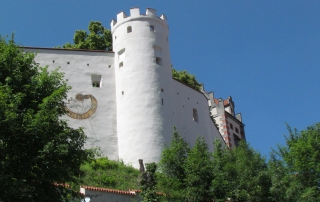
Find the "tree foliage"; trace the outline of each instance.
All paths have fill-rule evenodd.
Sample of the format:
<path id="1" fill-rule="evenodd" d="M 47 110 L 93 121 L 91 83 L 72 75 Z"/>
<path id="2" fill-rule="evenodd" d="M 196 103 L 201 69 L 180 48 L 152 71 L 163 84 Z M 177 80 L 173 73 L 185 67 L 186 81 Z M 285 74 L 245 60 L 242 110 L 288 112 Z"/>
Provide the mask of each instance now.
<path id="1" fill-rule="evenodd" d="M 179 71 L 173 68 L 172 69 L 172 77 L 177 80 L 197 90 L 200 90 L 201 86 L 202 86 L 197 80 L 194 75 L 191 74 L 185 70 Z"/>
<path id="2" fill-rule="evenodd" d="M 250 147 L 247 143 L 243 142 L 236 148 L 230 149 L 225 146 L 218 140 L 215 143 L 215 149 L 213 155 L 209 152 L 207 144 L 203 138 L 198 137 L 195 146 L 191 149 L 175 129 L 170 146 L 164 149 L 162 154 L 162 158 L 159 164 L 160 172 L 159 184 L 163 187 L 167 187 L 167 189 L 163 189 L 167 195 L 167 201 L 188 201 L 193 202 L 210 201 L 214 200 L 218 202 L 224 202 L 228 200 L 237 201 L 270 201 L 270 194 L 269 190 L 271 186 L 271 182 L 266 161 L 259 153 Z"/>
<path id="3" fill-rule="evenodd" d="M 278 151 L 274 151 L 271 159 L 269 163 L 271 171 L 273 175 L 273 183 L 272 190 L 275 200 L 290 201 L 308 201 L 320 201 L 320 127 L 320 123 L 318 123 L 309 127 L 305 130 L 299 131 L 288 126 L 289 136 L 286 137 L 286 146 L 279 146 Z"/>
<path id="4" fill-rule="evenodd" d="M 68 127 L 66 121 L 60 119 L 60 116 L 64 114 L 64 99 L 69 88 L 63 78 L 63 74 L 58 72 L 57 70 L 50 73 L 46 68 L 40 68 L 34 61 L 35 55 L 30 53 L 23 53 L 15 44 L 12 39 L 8 41 L 0 37 L 0 155 L 0 200 L 4 202 L 9 201 L 68 201 L 68 197 L 77 195 L 77 193 L 65 186 L 66 182 L 71 183 L 77 181 L 80 165 L 92 156 L 92 152 L 88 150 L 83 149 L 86 137 L 81 129 L 75 129 Z"/>
<path id="5" fill-rule="evenodd" d="M 191 151 L 189 146 L 180 135 L 174 127 L 172 138 L 170 145 L 163 150 L 160 162 L 159 163 L 159 169 L 161 173 L 159 176 L 159 183 L 161 187 L 164 187 L 162 191 L 166 193 L 168 198 L 172 200 L 176 200 L 184 198 L 186 186 L 185 181 L 186 176 L 185 169 L 188 153 Z"/>
<path id="6" fill-rule="evenodd" d="M 102 24 L 102 23 L 95 21 L 91 21 L 88 27 L 89 33 L 86 32 L 88 31 L 82 30 L 76 30 L 73 40 L 74 44 L 68 43 L 62 45 L 63 48 L 68 49 L 78 49 L 99 50 L 112 50 L 112 35 L 110 30 L 104 28 Z"/>
<path id="7" fill-rule="evenodd" d="M 143 200 L 143 202 L 154 202 L 159 201 L 159 198 L 156 193 L 156 184 L 157 186 L 156 174 L 157 164 L 153 162 L 154 163 L 147 163 L 146 166 L 146 171 L 141 173 L 140 181 L 141 193 L 141 197 Z"/>
<path id="8" fill-rule="evenodd" d="M 213 179 L 213 173 L 211 161 L 211 155 L 208 149 L 208 147 L 203 137 L 198 137 L 195 145 L 189 152 L 185 167 L 186 179 L 185 177 L 186 189 L 186 195 L 187 201 L 194 202 L 199 202 L 212 201 L 212 196 L 211 183 Z"/>

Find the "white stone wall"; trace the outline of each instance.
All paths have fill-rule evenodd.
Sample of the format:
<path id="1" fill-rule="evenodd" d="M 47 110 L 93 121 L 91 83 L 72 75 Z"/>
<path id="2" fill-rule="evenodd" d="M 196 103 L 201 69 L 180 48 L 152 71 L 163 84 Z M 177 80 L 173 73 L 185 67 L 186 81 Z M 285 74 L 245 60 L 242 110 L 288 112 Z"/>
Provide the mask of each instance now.
<path id="1" fill-rule="evenodd" d="M 138 159 L 142 158 L 146 163 L 160 160 L 162 150 L 165 144 L 170 145 L 174 125 L 180 133 L 190 145 L 194 146 L 197 136 L 203 136 L 208 144 L 210 151 L 214 151 L 212 142 L 216 139 L 223 140 L 211 118 L 207 98 L 201 93 L 173 79 L 171 73 L 171 67 L 157 65 L 152 60 L 146 65 L 137 65 L 138 59 L 135 63 L 134 58 L 125 57 L 124 61 L 129 63 L 120 68 L 113 60 L 118 55 L 111 52 L 77 51 L 54 49 L 46 49 L 26 48 L 24 51 L 37 52 L 36 61 L 42 66 L 48 65 L 50 71 L 60 66 L 60 71 L 64 72 L 69 84 L 72 88 L 68 94 L 68 98 L 73 97 L 78 93 L 93 95 L 97 99 L 98 105 L 97 111 L 89 119 L 74 119 L 67 116 L 62 117 L 67 119 L 71 127 L 83 127 L 88 139 L 86 147 L 100 147 L 103 154 L 112 159 L 122 158 L 126 162 L 138 168 Z M 91 74 L 102 76 L 101 88 L 92 87 Z M 169 73 L 165 71 L 165 67 L 169 69 Z M 193 118 L 196 111 L 197 119 Z"/>
<path id="2" fill-rule="evenodd" d="M 147 9 L 146 15 L 140 15 L 139 8 L 134 8 L 130 10 L 130 17 L 122 12 L 117 15 L 117 22 L 112 21 L 111 28 L 113 39 L 113 49 L 115 53 L 115 62 L 116 88 L 118 128 L 119 157 L 127 163 L 131 163 L 135 167 L 139 167 L 138 163 L 138 159 L 143 159 L 145 163 L 154 162 L 158 162 L 165 142 L 164 134 L 169 133 L 168 129 L 171 124 L 169 113 L 171 110 L 171 82 L 172 82 L 169 46 L 167 39 L 168 35 L 168 27 L 166 21 L 158 17 L 153 9 Z M 162 102 L 166 103 L 167 107 L 163 107 Z"/>
<path id="3" fill-rule="evenodd" d="M 210 151 L 213 151 L 213 143 L 216 139 L 220 140 L 224 142 L 219 132 L 215 126 L 210 116 L 208 101 L 206 97 L 201 93 L 173 79 L 174 94 L 173 92 L 174 100 L 174 111 L 173 109 L 174 116 L 174 120 L 173 125 L 175 125 L 177 129 L 180 133 L 191 146 L 194 146 L 197 137 L 202 135 L 205 139 Z M 198 116 L 198 121 L 194 120 L 193 113 L 193 109 L 196 109 Z M 168 139 L 167 142 L 171 140 L 172 139 Z"/>
<path id="4" fill-rule="evenodd" d="M 37 53 L 35 60 L 38 63 L 43 67 L 48 65 L 50 71 L 60 67 L 60 71 L 65 73 L 65 78 L 68 79 L 68 85 L 72 86 L 72 88 L 68 94 L 68 98 L 74 97 L 78 93 L 87 94 L 91 94 L 97 99 L 98 105 L 96 112 L 89 118 L 80 120 L 64 116 L 63 118 L 68 120 L 70 126 L 75 128 L 84 127 L 84 131 L 88 138 L 86 143 L 86 147 L 100 147 L 103 155 L 107 155 L 111 159 L 118 159 L 117 124 L 116 102 L 115 93 L 114 62 L 114 52 L 76 51 L 57 49 L 48 49 L 26 48 L 23 51 Z M 91 74 L 93 74 L 102 76 L 101 88 L 92 87 Z"/>
<path id="5" fill-rule="evenodd" d="M 157 17 L 156 11 L 152 9 L 147 9 L 146 14 L 142 16 L 138 8 L 132 8 L 129 16 L 122 12 L 117 15 L 117 21 L 113 20 L 111 26 L 114 52 L 32 48 L 25 48 L 25 51 L 37 53 L 36 60 L 42 66 L 48 65 L 50 70 L 60 67 L 72 88 L 68 94 L 68 98 L 74 97 L 78 93 L 95 96 L 99 106 L 91 118 L 83 119 L 74 119 L 67 116 L 61 117 L 68 120 L 71 127 L 83 127 L 88 139 L 86 147 L 100 147 L 103 154 L 112 159 L 121 159 L 137 168 L 139 167 L 138 159 L 143 159 L 145 163 L 158 162 L 165 144 L 170 145 L 174 125 L 190 145 L 194 146 L 197 136 L 204 136 L 209 148 L 213 152 L 213 140 L 218 139 L 224 142 L 210 116 L 208 100 L 202 93 L 172 79 L 170 53 L 168 39 L 168 27 L 165 16 Z M 102 78 L 100 87 L 92 87 L 92 75 L 99 75 L 94 78 Z"/>

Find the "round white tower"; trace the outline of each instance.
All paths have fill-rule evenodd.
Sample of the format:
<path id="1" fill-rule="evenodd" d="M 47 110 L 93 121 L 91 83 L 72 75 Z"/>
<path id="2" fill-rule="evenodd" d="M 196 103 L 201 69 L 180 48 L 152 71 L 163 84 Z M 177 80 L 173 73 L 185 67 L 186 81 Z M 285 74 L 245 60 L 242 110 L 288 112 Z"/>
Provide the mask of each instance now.
<path id="1" fill-rule="evenodd" d="M 117 16 L 117 20 L 112 20 L 111 24 L 111 28 L 113 39 L 113 50 L 115 53 L 115 67 L 116 87 L 117 109 L 117 125 L 119 156 L 126 163 L 130 163 L 135 167 L 139 167 L 138 159 L 143 159 L 145 163 L 152 162 L 157 162 L 160 160 L 161 152 L 166 142 L 170 139 L 172 131 L 172 77 L 168 38 L 168 27 L 166 18 L 163 14 L 158 18 L 155 10 L 148 8 L 145 15 L 140 14 L 139 8 L 130 8 L 130 16 L 126 16 L 125 12 L 120 12 Z"/>

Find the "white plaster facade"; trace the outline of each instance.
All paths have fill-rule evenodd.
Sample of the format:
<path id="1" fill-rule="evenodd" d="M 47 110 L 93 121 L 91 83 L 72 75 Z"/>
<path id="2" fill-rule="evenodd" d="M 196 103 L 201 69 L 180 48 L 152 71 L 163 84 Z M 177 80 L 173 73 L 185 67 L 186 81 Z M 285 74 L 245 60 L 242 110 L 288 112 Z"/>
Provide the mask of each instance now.
<path id="1" fill-rule="evenodd" d="M 113 39 L 113 52 L 107 51 L 70 50 L 60 49 L 36 48 L 25 47 L 25 51 L 37 53 L 35 60 L 42 66 L 48 66 L 50 71 L 60 66 L 60 71 L 64 72 L 68 83 L 72 87 L 67 96 L 74 99 L 76 94 L 91 95 L 97 100 L 97 107 L 95 112 L 92 116 L 75 119 L 67 116 L 63 117 L 69 120 L 69 125 L 73 127 L 83 127 L 88 139 L 86 146 L 90 147 L 97 146 L 101 148 L 102 153 L 112 159 L 121 159 L 137 168 L 139 167 L 138 159 L 143 159 L 145 163 L 156 162 L 160 160 L 162 150 L 167 143 L 168 146 L 171 140 L 173 125 L 177 129 L 190 145 L 193 146 L 198 135 L 204 137 L 211 151 L 213 150 L 213 140 L 218 139 L 225 142 L 209 114 L 214 112 L 212 104 L 214 100 L 204 90 L 198 91 L 191 88 L 184 84 L 172 79 L 170 54 L 169 48 L 167 19 L 164 15 L 157 17 L 155 9 L 147 9 L 146 14 L 142 16 L 138 8 L 131 8 L 129 17 L 122 11 L 117 16 L 117 20 L 111 20 L 111 28 Z"/>

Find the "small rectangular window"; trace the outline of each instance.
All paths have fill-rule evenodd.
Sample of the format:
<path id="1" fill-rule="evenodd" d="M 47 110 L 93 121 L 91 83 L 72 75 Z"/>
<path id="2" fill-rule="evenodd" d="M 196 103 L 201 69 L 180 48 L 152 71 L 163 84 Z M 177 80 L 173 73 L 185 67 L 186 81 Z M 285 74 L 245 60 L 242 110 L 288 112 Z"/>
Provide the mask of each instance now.
<path id="1" fill-rule="evenodd" d="M 127 33 L 131 33 L 132 32 L 132 28 L 133 27 L 129 26 L 127 28 Z"/>
<path id="2" fill-rule="evenodd" d="M 164 105 L 164 102 L 162 98 L 162 105 Z"/>
<path id="3" fill-rule="evenodd" d="M 233 129 L 233 126 L 230 122 L 230 128 Z"/>
<path id="4" fill-rule="evenodd" d="M 150 31 L 154 32 L 155 30 L 153 25 L 150 25 Z"/>
<path id="5" fill-rule="evenodd" d="M 92 83 L 93 87 L 98 87 L 99 88 L 100 87 L 100 83 L 96 82 L 94 82 Z"/>
<path id="6" fill-rule="evenodd" d="M 162 59 L 160 57 L 156 57 L 156 64 L 161 65 L 162 65 Z"/>
<path id="7" fill-rule="evenodd" d="M 198 116 L 197 109 L 193 108 L 193 121 L 198 122 Z"/>
<path id="8" fill-rule="evenodd" d="M 123 67 L 123 62 L 120 62 L 119 64 L 119 68 Z"/>
<path id="9" fill-rule="evenodd" d="M 92 87 L 95 87 L 100 88 L 101 86 L 102 76 L 101 75 L 93 74 L 91 75 Z"/>

